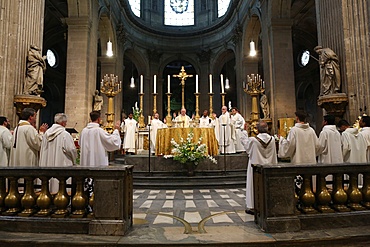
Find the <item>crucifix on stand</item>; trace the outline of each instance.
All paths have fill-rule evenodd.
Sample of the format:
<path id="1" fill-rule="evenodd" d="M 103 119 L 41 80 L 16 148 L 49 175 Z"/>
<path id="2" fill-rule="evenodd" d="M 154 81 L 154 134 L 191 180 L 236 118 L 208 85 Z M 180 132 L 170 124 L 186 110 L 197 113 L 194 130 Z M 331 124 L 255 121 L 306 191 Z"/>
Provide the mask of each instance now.
<path id="1" fill-rule="evenodd" d="M 180 71 L 182 71 L 177 75 L 173 75 L 173 77 L 177 77 L 181 80 L 182 92 L 182 109 L 185 109 L 184 99 L 185 99 L 184 93 L 185 81 L 188 77 L 193 77 L 193 75 L 188 75 L 185 71 L 184 66 L 182 66 Z"/>

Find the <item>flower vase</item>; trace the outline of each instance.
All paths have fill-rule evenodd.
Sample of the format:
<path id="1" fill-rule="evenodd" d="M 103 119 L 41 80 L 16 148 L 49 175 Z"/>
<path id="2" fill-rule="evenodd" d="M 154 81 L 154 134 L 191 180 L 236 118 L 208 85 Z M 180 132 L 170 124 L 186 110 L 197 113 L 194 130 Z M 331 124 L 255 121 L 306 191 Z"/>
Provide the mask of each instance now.
<path id="1" fill-rule="evenodd" d="M 190 177 L 195 175 L 195 171 L 196 165 L 195 166 L 194 162 L 189 162 L 185 163 L 187 170 L 187 176 Z"/>

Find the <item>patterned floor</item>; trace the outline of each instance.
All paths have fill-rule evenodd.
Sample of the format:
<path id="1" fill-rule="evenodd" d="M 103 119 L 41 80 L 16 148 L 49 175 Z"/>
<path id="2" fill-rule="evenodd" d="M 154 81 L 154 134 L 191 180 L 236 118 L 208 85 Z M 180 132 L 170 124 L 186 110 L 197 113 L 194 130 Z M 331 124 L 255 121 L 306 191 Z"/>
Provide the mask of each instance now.
<path id="1" fill-rule="evenodd" d="M 134 190 L 134 224 L 145 224 L 163 226 L 176 226 L 188 224 L 192 227 L 206 224 L 207 226 L 214 225 L 240 225 L 247 221 L 253 221 L 253 216 L 245 214 L 245 189 L 211 189 L 157 190 L 137 190 Z"/>

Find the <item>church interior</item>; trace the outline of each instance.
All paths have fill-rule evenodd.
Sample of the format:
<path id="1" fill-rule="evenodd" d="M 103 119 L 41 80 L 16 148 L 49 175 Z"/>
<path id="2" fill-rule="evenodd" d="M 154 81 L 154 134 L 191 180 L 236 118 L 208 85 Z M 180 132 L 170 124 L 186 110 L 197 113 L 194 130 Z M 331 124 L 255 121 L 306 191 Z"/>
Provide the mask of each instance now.
<path id="1" fill-rule="evenodd" d="M 132 112 L 138 115 L 138 123 L 143 132 L 140 148 L 148 150 L 143 155 L 120 157 L 112 163 L 133 165 L 145 184 L 148 166 L 160 173 L 172 165 L 172 161 L 161 159 L 152 161 L 144 131 L 156 112 L 169 127 L 173 117 L 186 107 L 188 117 L 198 120 L 204 111 L 220 116 L 222 106 L 237 107 L 253 134 L 253 125 L 260 120 L 268 121 L 270 134 L 281 135 L 294 125 L 294 114 L 298 109 L 307 112 L 309 125 L 319 134 L 321 130 L 324 115 L 332 114 L 353 124 L 368 111 L 370 96 L 370 1 L 355 0 L 116 0 L 1 0 L 0 5 L 0 115 L 9 117 L 13 129 L 18 121 L 19 107 L 36 106 L 38 111 L 38 124 L 45 123 L 52 125 L 56 113 L 65 113 L 68 117 L 67 128 L 80 132 L 89 122 L 89 112 L 99 110 L 103 117 L 103 125 L 109 132 L 115 121 L 122 121 Z M 299 216 L 289 202 L 286 211 L 276 198 L 296 195 L 282 171 L 274 173 L 271 167 L 260 168 L 286 190 L 286 194 L 267 191 L 272 199 L 261 198 L 262 203 L 269 201 L 266 211 L 255 217 L 245 213 L 245 171 L 247 156 L 243 153 L 234 156 L 218 155 L 216 170 L 223 172 L 237 170 L 243 175 L 243 183 L 236 186 L 228 186 L 216 181 L 191 185 L 187 177 L 182 182 L 169 180 L 175 187 L 165 189 L 136 184 L 132 191 L 119 187 L 131 180 L 132 187 L 132 167 L 112 172 L 117 178 L 123 213 L 102 215 L 113 208 L 98 200 L 104 198 L 104 188 L 95 195 L 97 220 L 107 220 L 107 229 L 111 230 L 123 219 L 134 224 L 133 230 L 123 224 L 125 237 L 107 236 L 101 237 L 85 235 L 86 221 L 74 222 L 71 229 L 81 229 L 76 236 L 67 231 L 45 234 L 49 244 L 67 244 L 99 246 L 153 246 L 161 244 L 195 246 L 203 243 L 225 246 L 255 246 L 259 243 L 264 246 L 358 246 L 365 246 L 370 243 L 370 234 L 366 223 L 370 218 L 370 212 L 345 212 L 342 221 L 336 221 L 334 216 Z M 339 58 L 340 87 L 333 93 L 323 93 L 322 77 L 323 73 L 317 46 L 331 49 Z M 31 221 L 21 220 L 6 233 L 2 230 L 10 220 L 0 217 L 0 243 L 22 246 L 30 241 L 37 245 L 42 234 L 29 232 Z M 27 57 L 31 46 L 38 46 L 45 62 L 42 85 L 34 98 L 26 92 Z M 118 184 L 106 182 L 105 170 L 78 170 L 78 176 L 96 176 L 98 181 L 113 189 Z M 370 167 L 338 167 L 339 172 L 353 171 L 365 174 L 370 187 Z M 328 226 L 316 229 L 309 225 L 321 221 L 348 225 L 338 228 Z M 284 170 L 308 175 L 310 166 L 299 168 L 282 165 Z M 17 171 L 8 169 L 0 177 L 26 176 L 27 169 Z M 52 176 L 56 170 L 32 170 L 32 176 Z M 95 221 L 89 229 L 97 235 L 103 231 Z M 318 168 L 317 173 L 327 174 L 332 165 Z M 44 227 L 56 228 L 52 219 L 44 222 Z M 204 163 L 200 170 L 209 172 L 211 163 Z M 76 176 L 73 169 L 66 169 L 66 176 Z M 301 224 L 300 229 L 293 227 L 299 217 Z M 121 181 L 117 174 L 124 174 L 125 179 Z M 0 213 L 3 206 L 0 191 Z M 207 189 L 205 183 L 216 187 Z M 124 200 L 133 197 L 132 203 Z M 97 96 L 100 104 L 96 110 Z M 263 184 L 270 183 L 260 178 Z"/>

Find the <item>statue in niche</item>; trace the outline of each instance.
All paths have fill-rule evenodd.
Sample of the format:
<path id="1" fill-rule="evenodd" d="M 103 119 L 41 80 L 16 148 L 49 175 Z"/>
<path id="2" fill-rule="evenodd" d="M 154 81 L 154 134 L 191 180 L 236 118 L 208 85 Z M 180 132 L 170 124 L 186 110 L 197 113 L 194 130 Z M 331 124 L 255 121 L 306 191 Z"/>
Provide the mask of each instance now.
<path id="1" fill-rule="evenodd" d="M 103 103 L 103 96 L 99 95 L 99 90 L 96 90 L 95 93 L 93 103 L 93 110 L 96 111 L 101 111 L 101 110 Z"/>
<path id="2" fill-rule="evenodd" d="M 29 51 L 28 50 L 27 63 L 27 68 L 25 81 L 24 88 L 24 94 L 32 95 L 36 95 L 40 96 L 43 91 L 42 92 L 43 86 L 43 73 L 45 72 L 46 68 L 46 56 L 42 56 L 40 48 L 39 48 L 35 45 L 31 45 Z"/>
<path id="3" fill-rule="evenodd" d="M 321 46 L 316 46 L 314 49 L 319 56 L 319 60 L 318 60 L 320 67 L 320 83 L 321 81 L 320 95 L 327 95 L 339 93 L 341 84 L 340 76 L 340 72 L 339 61 L 338 56 L 334 52 L 334 51 L 329 48 L 324 48 Z"/>
<path id="4" fill-rule="evenodd" d="M 263 94 L 260 99 L 260 104 L 263 114 L 263 119 L 267 119 L 270 118 L 270 113 L 268 99 L 266 95 L 264 94 Z"/>

